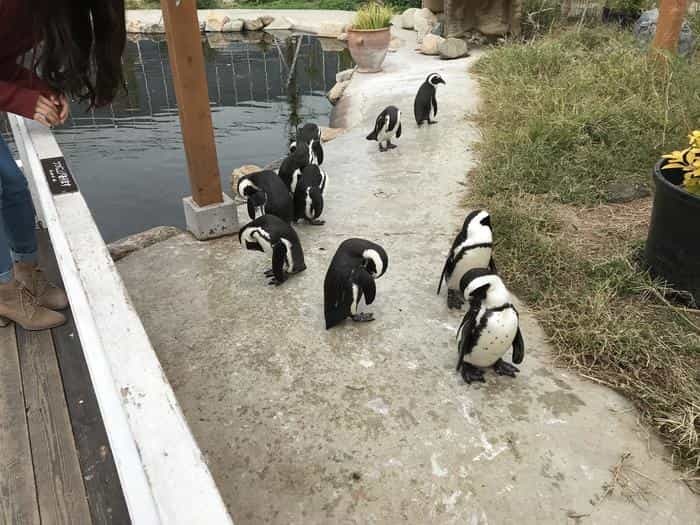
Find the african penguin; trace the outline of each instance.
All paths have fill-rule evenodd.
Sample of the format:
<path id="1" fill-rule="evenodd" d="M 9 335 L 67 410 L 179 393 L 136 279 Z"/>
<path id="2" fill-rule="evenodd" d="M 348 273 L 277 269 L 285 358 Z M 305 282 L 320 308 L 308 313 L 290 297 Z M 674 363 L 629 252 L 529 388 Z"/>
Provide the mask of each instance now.
<path id="1" fill-rule="evenodd" d="M 438 122 L 435 118 L 438 111 L 436 96 L 436 88 L 438 84 L 447 84 L 438 73 L 432 73 L 427 78 L 425 82 L 420 86 L 414 102 L 414 113 L 416 121 L 419 127 L 426 119 L 430 125 Z"/>
<path id="2" fill-rule="evenodd" d="M 388 106 L 377 117 L 373 131 L 367 136 L 367 140 L 377 140 L 380 152 L 384 152 L 397 147 L 390 141 L 395 137 L 400 138 L 402 133 L 401 118 L 401 112 L 396 106 Z M 386 141 L 386 147 L 382 146 Z"/>
<path id="3" fill-rule="evenodd" d="M 462 297 L 459 291 L 459 284 L 463 275 L 473 268 L 489 268 L 495 273 L 495 266 L 492 255 L 492 247 L 493 237 L 489 212 L 482 210 L 476 210 L 468 214 L 459 233 L 455 239 L 445 262 L 437 291 L 439 295 L 443 281 L 447 283 L 448 290 L 447 299 L 448 308 L 460 308 L 463 303 Z"/>
<path id="4" fill-rule="evenodd" d="M 323 196 L 326 186 L 327 177 L 325 171 L 318 166 L 312 164 L 303 169 L 295 185 L 293 200 L 294 200 L 295 220 L 304 219 L 312 225 L 322 225 L 326 222 L 318 219 L 323 211 L 324 203 Z"/>
<path id="5" fill-rule="evenodd" d="M 311 148 L 303 141 L 294 142 L 290 147 L 290 153 L 283 161 L 278 171 L 278 175 L 287 187 L 289 193 L 293 195 L 295 186 L 302 169 L 311 164 L 312 164 L 313 156 Z"/>
<path id="6" fill-rule="evenodd" d="M 311 163 L 319 166 L 323 164 L 324 154 L 321 137 L 321 131 L 317 124 L 312 123 L 308 123 L 303 126 L 296 140 L 305 142 L 306 144 L 310 146 L 311 156 Z"/>
<path id="7" fill-rule="evenodd" d="M 254 219 L 265 214 L 272 214 L 287 222 L 291 222 L 294 217 L 294 210 L 292 198 L 286 186 L 274 171 L 264 170 L 241 177 L 238 182 L 237 190 L 239 195 L 247 201 L 249 218 Z"/>
<path id="8" fill-rule="evenodd" d="M 350 317 L 357 322 L 366 322 L 374 320 L 373 313 L 358 313 L 358 308 L 360 301 L 364 296 L 365 304 L 370 305 L 374 301 L 376 293 L 375 279 L 379 278 L 386 272 L 388 265 L 388 257 L 384 249 L 379 245 L 364 239 L 352 238 L 342 242 L 335 254 L 331 262 L 324 280 L 324 305 L 326 329 L 329 329 L 341 323 L 345 318 Z"/>
<path id="9" fill-rule="evenodd" d="M 472 269 L 462 277 L 460 286 L 469 305 L 469 309 L 463 319 L 457 334 L 459 341 L 458 347 L 459 355 L 457 366 L 465 382 L 470 383 L 474 381 L 484 382 L 483 368 L 492 367 L 500 375 L 515 377 L 519 369 L 501 359 L 512 346 L 513 363 L 518 364 L 522 363 L 524 356 L 524 342 L 519 326 L 519 316 L 511 301 L 510 294 L 500 278 L 486 268 Z"/>
<path id="10" fill-rule="evenodd" d="M 290 225 L 274 215 L 267 214 L 257 218 L 243 227 L 239 233 L 239 241 L 248 250 L 264 252 L 272 257 L 272 268 L 264 272 L 265 276 L 271 279 L 268 284 L 273 285 L 281 285 L 289 275 L 298 273 L 306 269 L 302 247 L 298 235 Z"/>

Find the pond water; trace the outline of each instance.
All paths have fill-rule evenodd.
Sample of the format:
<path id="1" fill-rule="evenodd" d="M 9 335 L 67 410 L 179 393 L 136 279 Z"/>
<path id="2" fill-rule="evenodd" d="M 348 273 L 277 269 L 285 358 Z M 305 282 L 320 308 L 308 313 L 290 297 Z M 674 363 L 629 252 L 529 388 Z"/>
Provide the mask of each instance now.
<path id="1" fill-rule="evenodd" d="M 127 46 L 125 65 L 128 92 L 119 97 L 111 106 L 89 112 L 75 104 L 69 122 L 54 132 L 106 242 L 159 225 L 185 226 L 181 199 L 190 193 L 166 42 L 163 37 L 131 36 Z M 207 72 L 210 99 L 223 189 L 230 194 L 230 172 L 242 164 L 265 165 L 284 156 L 299 124 L 311 121 L 327 126 L 332 108 L 324 94 L 334 85 L 337 72 L 352 66 L 350 56 L 339 41 L 281 33 L 246 37 L 240 34 L 209 34 L 202 40 Z"/>

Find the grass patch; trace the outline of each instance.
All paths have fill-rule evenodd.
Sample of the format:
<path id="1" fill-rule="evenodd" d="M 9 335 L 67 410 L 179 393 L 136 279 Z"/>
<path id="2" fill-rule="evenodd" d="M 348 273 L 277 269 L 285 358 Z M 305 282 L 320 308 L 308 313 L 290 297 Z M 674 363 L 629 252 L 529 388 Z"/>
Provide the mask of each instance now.
<path id="1" fill-rule="evenodd" d="M 675 461 L 696 477 L 700 471 L 700 315 L 687 309 L 668 306 L 667 291 L 637 266 L 648 226 L 650 203 L 649 198 L 622 205 L 605 204 L 606 186 L 614 181 L 650 185 L 650 170 L 660 154 L 684 144 L 688 133 L 700 124 L 700 60 L 677 61 L 660 71 L 635 44 L 629 34 L 615 29 L 581 27 L 556 31 L 528 43 L 510 43 L 483 56 L 473 68 L 480 81 L 483 104 L 477 119 L 484 136 L 479 148 L 481 165 L 471 178 L 470 206 L 483 206 L 491 210 L 495 230 L 497 265 L 514 291 L 532 307 L 554 345 L 557 360 L 594 380 L 612 387 L 633 400 L 649 424 L 657 429 L 673 449 Z"/>

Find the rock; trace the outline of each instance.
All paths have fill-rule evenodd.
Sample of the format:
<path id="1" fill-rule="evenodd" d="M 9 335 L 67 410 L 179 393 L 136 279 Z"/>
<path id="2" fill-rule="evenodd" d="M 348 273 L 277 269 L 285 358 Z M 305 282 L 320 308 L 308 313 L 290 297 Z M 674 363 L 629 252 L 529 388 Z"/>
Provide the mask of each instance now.
<path id="1" fill-rule="evenodd" d="M 321 127 L 321 141 L 324 143 L 328 142 L 336 138 L 346 132 L 346 128 L 337 128 Z"/>
<path id="2" fill-rule="evenodd" d="M 292 30 L 294 26 L 294 21 L 286 16 L 278 16 L 269 24 L 264 27 L 268 30 Z"/>
<path id="3" fill-rule="evenodd" d="M 184 232 L 178 228 L 171 226 L 160 226 L 148 230 L 119 240 L 109 244 L 108 249 L 113 260 L 117 261 L 134 252 L 170 238 Z"/>
<path id="4" fill-rule="evenodd" d="M 648 11 L 643 12 L 635 24 L 633 30 L 634 35 L 640 43 L 646 46 L 652 41 L 655 34 L 658 17 L 658 9 L 653 9 Z M 695 47 L 695 36 L 686 18 L 683 23 L 681 30 L 679 41 L 678 53 L 683 56 L 687 56 L 691 54 Z"/>
<path id="5" fill-rule="evenodd" d="M 398 37 L 392 37 L 392 38 L 389 45 L 389 51 L 391 52 L 395 52 L 399 49 L 405 45 L 405 41 L 402 39 Z"/>
<path id="6" fill-rule="evenodd" d="M 340 41 L 347 41 L 348 39 L 348 34 L 346 33 L 342 33 L 336 38 Z"/>
<path id="7" fill-rule="evenodd" d="M 431 10 L 426 8 L 416 9 L 414 16 L 414 28 L 420 19 L 427 21 L 431 26 L 437 24 L 437 17 Z"/>
<path id="8" fill-rule="evenodd" d="M 224 32 L 241 32 L 243 29 L 243 20 L 239 19 L 234 20 L 230 20 L 223 25 L 222 30 Z"/>
<path id="9" fill-rule="evenodd" d="M 321 24 L 311 32 L 315 32 L 318 36 L 325 37 L 331 37 L 336 38 L 340 35 L 346 32 L 346 24 L 342 23 L 327 22 Z"/>
<path id="10" fill-rule="evenodd" d="M 340 82 L 349 81 L 352 77 L 356 69 L 352 68 L 351 69 L 347 69 L 340 72 L 336 74 L 336 82 Z"/>
<path id="11" fill-rule="evenodd" d="M 348 85 L 349 85 L 350 81 L 346 81 L 342 82 L 337 82 L 329 92 L 328 91 L 327 97 L 333 106 L 342 98 L 344 92 Z"/>
<path id="12" fill-rule="evenodd" d="M 144 33 L 144 27 L 143 23 L 139 20 L 130 20 L 126 25 L 126 29 L 127 33 Z"/>
<path id="13" fill-rule="evenodd" d="M 338 40 L 337 37 L 332 38 L 324 37 L 319 37 L 318 40 L 320 41 L 322 50 L 325 52 L 341 52 L 346 49 L 345 44 Z"/>
<path id="14" fill-rule="evenodd" d="M 401 26 L 403 29 L 407 29 L 411 30 L 414 29 L 415 19 L 415 14 L 418 9 L 414 8 L 409 8 L 404 11 L 401 17 Z"/>
<path id="15" fill-rule="evenodd" d="M 420 44 L 425 36 L 429 34 L 434 26 L 434 24 L 425 19 L 426 18 L 416 17 L 415 29 L 417 32 L 417 42 Z"/>
<path id="16" fill-rule="evenodd" d="M 146 33 L 153 34 L 163 34 L 166 32 L 164 26 L 162 22 L 158 22 L 160 23 L 149 24 L 151 25 L 146 26 L 145 31 Z"/>
<path id="17" fill-rule="evenodd" d="M 466 56 L 468 55 L 468 49 L 467 44 L 464 40 L 455 38 L 446 38 L 438 45 L 439 54 L 442 59 L 454 59 Z"/>
<path id="18" fill-rule="evenodd" d="M 238 195 L 238 180 L 243 176 L 258 172 L 263 170 L 259 166 L 255 165 L 244 165 L 240 167 L 235 169 L 234 169 L 231 175 L 231 190 L 233 195 L 236 196 Z"/>
<path id="19" fill-rule="evenodd" d="M 608 203 L 624 203 L 633 201 L 642 198 L 650 196 L 651 192 L 647 186 L 640 184 L 632 184 L 621 182 L 616 182 L 608 185 L 605 190 L 605 198 Z"/>
<path id="20" fill-rule="evenodd" d="M 244 29 L 247 31 L 259 31 L 264 28 L 264 24 L 260 18 L 256 18 L 254 19 L 250 19 L 244 20 Z"/>
<path id="21" fill-rule="evenodd" d="M 440 22 L 438 22 L 433 28 L 431 31 L 432 34 L 444 37 L 444 23 Z"/>
<path id="22" fill-rule="evenodd" d="M 427 34 L 423 39 L 420 48 L 420 52 L 426 55 L 438 55 L 440 45 L 446 40 L 441 37 L 436 35 L 431 34 Z"/>
<path id="23" fill-rule="evenodd" d="M 261 16 L 260 19 L 264 27 L 266 27 L 270 25 L 275 19 L 274 17 L 267 15 L 263 15 L 265 16 Z"/>
<path id="24" fill-rule="evenodd" d="M 205 32 L 221 32 L 225 24 L 231 20 L 228 16 L 210 16 L 206 21 Z"/>

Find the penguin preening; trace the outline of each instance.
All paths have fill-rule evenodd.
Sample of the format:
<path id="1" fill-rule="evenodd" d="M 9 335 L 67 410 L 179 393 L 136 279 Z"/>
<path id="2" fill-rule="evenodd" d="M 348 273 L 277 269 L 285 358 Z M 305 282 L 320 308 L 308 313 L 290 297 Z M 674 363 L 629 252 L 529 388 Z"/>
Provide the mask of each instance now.
<path id="1" fill-rule="evenodd" d="M 438 111 L 438 107 L 436 97 L 436 89 L 438 84 L 447 84 L 438 73 L 432 73 L 427 78 L 425 82 L 420 86 L 414 102 L 414 116 L 419 127 L 423 122 L 427 120 L 428 124 L 438 123 L 435 119 Z"/>
<path id="2" fill-rule="evenodd" d="M 312 164 L 313 158 L 312 151 L 308 144 L 302 141 L 298 141 L 290 144 L 290 153 L 283 161 L 278 171 L 278 175 L 286 186 L 290 194 L 294 195 L 294 188 L 302 170 L 306 167 Z"/>
<path id="3" fill-rule="evenodd" d="M 325 191 L 327 178 L 325 171 L 316 165 L 312 164 L 303 169 L 299 177 L 294 183 L 294 199 L 295 220 L 304 219 L 312 225 L 322 225 L 326 222 L 317 218 L 323 213 L 324 203 L 323 195 Z"/>
<path id="4" fill-rule="evenodd" d="M 272 257 L 272 268 L 264 272 L 265 276 L 271 279 L 268 284 L 273 285 L 281 285 L 289 275 L 298 273 L 306 269 L 302 247 L 298 235 L 290 225 L 274 215 L 267 214 L 257 218 L 246 225 L 239 231 L 239 242 L 248 250 L 264 252 Z"/>
<path id="5" fill-rule="evenodd" d="M 502 358 L 512 346 L 513 363 L 520 364 L 524 357 L 524 342 L 519 326 L 519 316 L 511 301 L 510 295 L 501 278 L 486 268 L 472 269 L 462 277 L 460 286 L 469 308 L 463 319 L 457 334 L 459 355 L 457 367 L 465 382 L 470 383 L 474 381 L 485 382 L 483 368 L 492 367 L 500 375 L 515 377 L 519 369 L 512 364 L 505 362 Z"/>
<path id="6" fill-rule="evenodd" d="M 470 270 L 476 268 L 489 268 L 494 274 L 496 270 L 492 254 L 493 236 L 490 215 L 486 210 L 476 210 L 468 214 L 459 233 L 455 239 L 445 262 L 437 291 L 439 296 L 442 284 L 446 282 L 448 289 L 447 302 L 448 308 L 460 308 L 463 302 L 459 287 L 462 277 Z"/>
<path id="7" fill-rule="evenodd" d="M 384 152 L 397 147 L 390 141 L 395 137 L 400 138 L 402 133 L 401 118 L 401 112 L 396 106 L 388 106 L 377 117 L 373 131 L 367 136 L 367 140 L 375 140 L 379 143 L 379 151 Z M 386 148 L 382 145 L 386 141 Z"/>
<path id="8" fill-rule="evenodd" d="M 321 131 L 317 124 L 311 123 L 307 123 L 302 128 L 299 134 L 298 138 L 309 146 L 311 153 L 311 163 L 319 166 L 323 164 L 324 154 L 321 137 Z"/>
<path id="9" fill-rule="evenodd" d="M 292 198 L 286 186 L 274 171 L 264 170 L 241 177 L 238 182 L 237 190 L 239 195 L 247 201 L 248 212 L 250 219 L 255 219 L 265 214 L 274 215 L 285 221 L 290 222 L 294 219 L 294 208 Z"/>
<path id="10" fill-rule="evenodd" d="M 365 304 L 370 305 L 374 301 L 376 294 L 375 280 L 382 276 L 388 268 L 388 257 L 385 250 L 377 244 L 363 239 L 354 238 L 343 241 L 337 250 L 331 262 L 324 280 L 324 303 L 326 330 L 339 324 L 348 317 L 357 322 L 366 322 L 374 320 L 373 313 L 358 313 L 358 308 L 360 301 L 364 296 Z"/>

